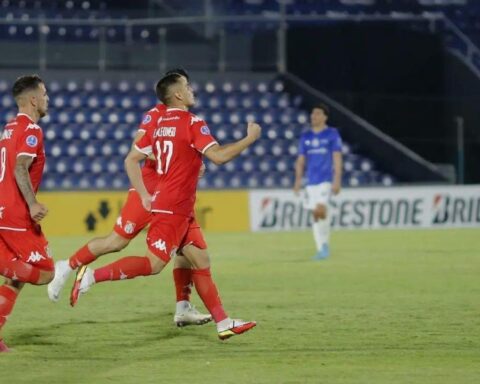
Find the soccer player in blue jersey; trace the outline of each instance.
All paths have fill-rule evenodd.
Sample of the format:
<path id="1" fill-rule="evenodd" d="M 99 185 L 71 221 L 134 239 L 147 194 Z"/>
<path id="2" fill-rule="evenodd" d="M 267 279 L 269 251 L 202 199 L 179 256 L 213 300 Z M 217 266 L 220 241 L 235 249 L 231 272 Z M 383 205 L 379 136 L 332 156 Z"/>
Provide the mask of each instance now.
<path id="1" fill-rule="evenodd" d="M 319 260 L 329 257 L 329 241 L 330 233 L 329 202 L 332 192 L 335 196 L 340 192 L 342 175 L 342 141 L 337 129 L 327 125 L 329 113 L 329 108 L 322 103 L 313 108 L 310 116 L 312 128 L 301 135 L 299 143 L 298 157 L 295 166 L 296 178 L 293 191 L 298 194 L 302 186 L 304 174 L 306 167 L 306 207 L 312 211 L 314 220 L 312 228 L 317 249 L 314 259 Z"/>

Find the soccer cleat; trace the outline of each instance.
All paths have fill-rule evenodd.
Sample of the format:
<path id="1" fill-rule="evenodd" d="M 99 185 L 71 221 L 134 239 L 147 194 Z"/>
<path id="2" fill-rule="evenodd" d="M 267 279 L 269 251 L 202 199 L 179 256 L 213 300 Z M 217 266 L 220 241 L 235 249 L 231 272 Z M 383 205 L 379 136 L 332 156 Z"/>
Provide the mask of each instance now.
<path id="1" fill-rule="evenodd" d="M 77 302 L 80 295 L 86 293 L 94 283 L 93 273 L 91 269 L 84 265 L 84 266 L 80 267 L 77 272 L 75 281 L 71 291 L 70 300 L 70 304 L 73 308 Z"/>
<path id="2" fill-rule="evenodd" d="M 256 326 L 256 322 L 254 321 L 249 322 L 245 322 L 241 320 L 232 320 L 230 327 L 224 330 L 218 331 L 218 336 L 221 340 L 225 340 L 233 336 L 242 334 L 243 333 L 248 331 Z"/>
<path id="3" fill-rule="evenodd" d="M 4 341 L 0 339 L 0 353 L 6 353 L 14 351 L 8 347 L 4 342 Z"/>
<path id="4" fill-rule="evenodd" d="M 316 253 L 313 258 L 313 260 L 317 260 L 315 261 L 322 260 L 328 258 L 330 254 L 329 247 L 327 243 L 324 243 L 321 250 Z"/>
<path id="5" fill-rule="evenodd" d="M 212 320 L 212 316 L 209 314 L 203 314 L 198 311 L 193 305 L 181 313 L 176 313 L 174 316 L 174 322 L 177 327 L 183 327 L 191 325 L 202 325 L 207 323 Z"/>
<path id="6" fill-rule="evenodd" d="M 69 277 L 69 276 L 73 269 L 70 268 L 68 260 L 60 260 L 55 263 L 55 274 L 54 278 L 48 285 L 47 289 L 50 300 L 57 302 L 60 297 L 60 293 Z"/>

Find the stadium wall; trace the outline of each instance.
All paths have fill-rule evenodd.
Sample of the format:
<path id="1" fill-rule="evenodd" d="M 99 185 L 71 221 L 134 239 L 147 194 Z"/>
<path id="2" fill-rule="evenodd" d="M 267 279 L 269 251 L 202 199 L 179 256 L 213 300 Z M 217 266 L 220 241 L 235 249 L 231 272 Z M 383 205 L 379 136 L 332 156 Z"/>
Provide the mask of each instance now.
<path id="1" fill-rule="evenodd" d="M 340 195 L 332 199 L 332 222 L 335 229 L 361 229 L 446 228 L 480 227 L 480 184 L 471 186 L 435 186 L 380 188 L 352 188 L 343 190 Z M 197 220 L 205 231 L 218 232 L 303 230 L 309 227 L 312 221 L 311 215 L 303 206 L 304 196 L 294 196 L 292 190 L 249 190 L 200 191 L 197 196 L 196 211 Z M 114 224 L 126 197 L 125 192 L 45 192 L 40 194 L 39 200 L 49 208 L 50 212 L 43 225 L 45 232 L 48 236 L 67 235 L 104 235 L 110 232 Z"/>
<path id="2" fill-rule="evenodd" d="M 335 229 L 403 229 L 480 227 L 480 184 L 471 186 L 436 186 L 381 188 L 357 188 L 345 189 L 339 196 L 332 198 L 332 224 Z M 311 224 L 312 218 L 309 212 L 303 207 L 304 196 L 295 196 L 291 190 L 252 190 L 250 194 L 250 227 L 252 231 L 268 231 L 299 230 L 308 228 Z"/>
<path id="3" fill-rule="evenodd" d="M 48 236 L 80 235 L 91 235 L 96 236 L 108 234 L 112 229 L 127 196 L 125 192 L 45 192 L 39 194 L 39 200 L 49 208 L 49 214 L 47 218 L 41 225 Z M 224 232 L 247 231 L 249 227 L 249 216 L 248 212 L 249 202 L 248 191 L 201 191 L 197 194 L 196 215 L 198 221 L 205 231 Z"/>

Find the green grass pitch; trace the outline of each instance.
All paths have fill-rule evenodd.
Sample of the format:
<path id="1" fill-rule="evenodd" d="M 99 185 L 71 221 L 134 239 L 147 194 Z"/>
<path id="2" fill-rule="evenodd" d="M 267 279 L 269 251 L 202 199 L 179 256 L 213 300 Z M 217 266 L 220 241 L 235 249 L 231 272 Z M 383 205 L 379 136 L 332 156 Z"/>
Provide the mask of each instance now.
<path id="1" fill-rule="evenodd" d="M 258 326 L 250 332 L 223 342 L 218 340 L 213 324 L 179 329 L 173 325 L 174 293 L 171 265 L 158 276 L 96 285 L 73 309 L 68 306 L 68 289 L 57 305 L 48 301 L 45 287 L 26 286 L 3 332 L 6 343 L 17 350 L 13 354 L 0 354 L 0 383 L 170 383 L 241 383 L 352 383 L 422 383 L 480 383 L 480 268 L 479 229 L 468 230 L 380 231 L 338 232 L 332 236 L 332 258 L 319 262 L 311 261 L 313 242 L 310 232 L 258 234 L 207 234 L 213 261 L 213 272 L 225 306 L 230 316 L 258 320 Z M 85 242 L 86 238 L 50 238 L 56 258 L 65 258 Z M 121 255 L 143 255 L 144 237 L 134 241 Z M 204 310 L 198 297 L 194 292 L 193 303 Z M 93 265 L 103 265 L 113 257 L 106 257 Z"/>

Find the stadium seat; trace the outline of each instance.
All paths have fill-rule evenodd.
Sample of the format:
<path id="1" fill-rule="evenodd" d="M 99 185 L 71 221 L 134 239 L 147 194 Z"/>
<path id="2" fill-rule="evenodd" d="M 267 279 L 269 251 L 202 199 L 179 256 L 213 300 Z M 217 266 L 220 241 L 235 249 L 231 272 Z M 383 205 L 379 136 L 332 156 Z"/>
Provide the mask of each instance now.
<path id="1" fill-rule="evenodd" d="M 81 81 L 74 80 L 62 81 L 52 80 L 48 85 L 54 109 L 42 120 L 46 142 L 46 150 L 48 159 L 43 189 L 94 189 L 98 188 L 125 189 L 130 186 L 123 167 L 123 160 L 130 149 L 131 143 L 143 113 L 158 102 L 150 91 L 151 86 L 144 81 L 122 80 L 118 82 L 107 80 L 96 82 L 88 79 Z M 219 81 L 196 83 L 203 106 L 195 109 L 199 117 L 206 119 L 213 133 L 222 144 L 243 138 L 246 134 L 246 121 L 260 121 L 265 129 L 262 138 L 233 161 L 220 167 L 206 160 L 207 173 L 199 182 L 200 188 L 291 188 L 294 180 L 294 163 L 297 155 L 298 139 L 303 130 L 308 129 L 309 113 L 302 108 L 297 96 L 286 93 L 282 81 L 269 82 L 244 80 L 239 82 Z M 345 184 L 351 186 L 370 184 L 390 185 L 395 182 L 394 178 L 378 169 L 373 161 L 357 154 L 355 147 L 345 141 L 342 148 L 344 156 Z M 10 85 L 6 80 L 0 80 L 0 118 L 14 117 L 15 107 L 8 93 Z"/>

